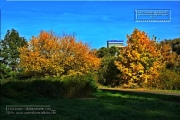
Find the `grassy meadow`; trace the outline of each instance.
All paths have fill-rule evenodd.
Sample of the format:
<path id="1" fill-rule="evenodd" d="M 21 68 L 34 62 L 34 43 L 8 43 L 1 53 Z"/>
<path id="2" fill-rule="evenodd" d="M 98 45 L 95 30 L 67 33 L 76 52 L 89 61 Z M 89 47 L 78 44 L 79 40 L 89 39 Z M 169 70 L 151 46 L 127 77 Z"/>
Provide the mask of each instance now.
<path id="1" fill-rule="evenodd" d="M 21 96 L 21 98 L 15 98 L 1 97 L 1 120 L 145 120 L 143 119 L 150 120 L 176 120 L 180 119 L 180 96 L 170 95 L 164 95 L 149 93 L 135 92 L 129 91 L 107 90 L 103 89 L 96 92 L 91 96 L 86 98 L 63 98 L 39 97 L 33 97 Z M 6 112 L 6 105 L 50 105 L 52 110 L 56 110 L 56 114 L 35 115 L 35 114 L 24 115 L 22 114 L 18 115 L 13 114 L 7 115 Z"/>

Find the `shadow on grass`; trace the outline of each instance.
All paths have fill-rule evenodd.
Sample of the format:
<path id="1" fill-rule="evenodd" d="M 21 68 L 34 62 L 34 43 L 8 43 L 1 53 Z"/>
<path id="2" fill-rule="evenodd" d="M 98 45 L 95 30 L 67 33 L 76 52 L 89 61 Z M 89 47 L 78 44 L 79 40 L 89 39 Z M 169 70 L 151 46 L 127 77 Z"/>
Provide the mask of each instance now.
<path id="1" fill-rule="evenodd" d="M 99 90 L 93 94 L 94 99 L 78 99 L 76 98 L 70 99 L 58 97 L 54 97 L 54 95 L 62 95 L 59 87 L 58 92 L 56 87 L 53 91 L 49 88 L 49 85 L 58 84 L 53 82 L 49 83 L 47 82 L 45 86 L 40 83 L 34 83 L 35 85 L 26 83 L 21 86 L 17 88 L 18 83 L 12 84 L 8 84 L 6 87 L 10 85 L 8 88 L 14 88 L 9 91 L 9 89 L 3 90 L 3 97 L 1 107 L 2 114 L 1 116 L 2 120 L 12 120 L 10 119 L 17 120 L 21 119 L 32 120 L 50 120 L 48 119 L 57 120 L 115 120 L 142 120 L 146 119 L 151 120 L 176 120 L 180 119 L 179 112 L 180 114 L 180 103 L 176 101 L 180 99 L 178 96 L 159 95 L 148 93 L 139 93 L 127 91 L 107 90 Z M 7 104 L 12 105 L 51 105 L 52 109 L 56 110 L 56 114 L 50 115 L 6 115 L 6 111 L 5 108 Z M 45 94 L 49 94 L 49 91 L 54 92 L 52 96 L 48 95 L 49 96 L 43 95 L 39 96 L 40 92 L 35 95 L 35 89 L 41 89 L 40 91 L 48 92 Z M 32 90 L 32 94 L 22 89 L 28 89 L 25 87 L 31 87 L 27 90 Z M 166 99 L 172 99 L 172 98 L 177 100 L 175 101 L 163 100 Z M 17 91 L 12 92 L 15 87 Z M 12 93 L 15 95 L 8 95 L 8 93 Z M 32 97 L 34 99 L 28 99 Z M 21 97 L 18 95 L 22 95 Z"/>

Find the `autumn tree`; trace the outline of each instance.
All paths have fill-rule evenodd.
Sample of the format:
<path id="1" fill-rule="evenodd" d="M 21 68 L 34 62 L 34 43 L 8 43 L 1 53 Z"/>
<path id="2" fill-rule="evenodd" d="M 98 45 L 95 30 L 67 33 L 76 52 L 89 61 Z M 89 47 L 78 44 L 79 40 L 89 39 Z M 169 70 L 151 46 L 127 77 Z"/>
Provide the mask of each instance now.
<path id="1" fill-rule="evenodd" d="M 25 46 L 19 49 L 20 53 L 20 57 L 21 61 L 19 66 L 24 69 L 25 73 L 28 74 L 39 76 L 46 76 L 44 75 L 53 76 L 59 76 L 72 74 L 79 73 L 81 74 L 89 72 L 98 68 L 100 61 L 90 50 L 89 46 L 80 41 L 77 42 L 75 37 L 71 35 L 64 35 L 60 37 L 55 35 L 53 32 L 41 31 L 39 35 L 40 36 L 34 37 L 33 36 L 28 45 L 29 46 Z"/>
<path id="2" fill-rule="evenodd" d="M 161 44 L 169 44 L 171 47 L 173 52 L 176 52 L 177 55 L 180 55 L 180 38 L 176 38 L 172 39 L 168 39 L 170 40 L 164 39 L 166 40 L 161 41 Z"/>
<path id="3" fill-rule="evenodd" d="M 115 63 L 117 67 L 122 73 L 121 77 L 122 81 L 120 81 L 129 87 L 134 87 L 138 86 L 142 87 L 145 85 L 150 85 L 152 86 L 156 81 L 155 82 L 156 79 L 159 75 L 159 70 L 164 66 L 163 62 L 163 58 L 161 54 L 161 50 L 158 47 L 156 42 L 154 38 L 151 40 L 144 31 L 140 31 L 137 29 L 135 29 L 131 35 L 127 35 L 127 46 L 120 50 L 120 54 L 118 57 L 118 59 Z"/>
<path id="4" fill-rule="evenodd" d="M 174 53 L 171 46 L 170 45 L 170 44 L 163 42 L 161 42 L 159 46 L 161 47 L 160 50 L 161 48 L 161 53 L 164 59 L 163 61 L 166 63 L 166 68 L 170 69 L 176 67 L 178 64 L 178 57 L 175 51 Z"/>
<path id="5" fill-rule="evenodd" d="M 164 40 L 160 42 L 160 46 L 161 46 L 164 53 L 163 55 L 166 61 L 167 61 L 166 64 L 166 68 L 176 71 L 178 73 L 180 73 L 180 38 L 174 38 L 176 39 Z"/>

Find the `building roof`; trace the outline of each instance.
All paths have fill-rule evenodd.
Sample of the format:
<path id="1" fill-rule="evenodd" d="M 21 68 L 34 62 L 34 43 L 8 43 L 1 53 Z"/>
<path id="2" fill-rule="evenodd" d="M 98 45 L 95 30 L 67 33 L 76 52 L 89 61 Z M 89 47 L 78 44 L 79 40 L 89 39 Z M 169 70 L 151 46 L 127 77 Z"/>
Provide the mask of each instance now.
<path id="1" fill-rule="evenodd" d="M 121 40 L 109 40 L 106 42 L 111 43 L 123 43 L 125 41 Z"/>

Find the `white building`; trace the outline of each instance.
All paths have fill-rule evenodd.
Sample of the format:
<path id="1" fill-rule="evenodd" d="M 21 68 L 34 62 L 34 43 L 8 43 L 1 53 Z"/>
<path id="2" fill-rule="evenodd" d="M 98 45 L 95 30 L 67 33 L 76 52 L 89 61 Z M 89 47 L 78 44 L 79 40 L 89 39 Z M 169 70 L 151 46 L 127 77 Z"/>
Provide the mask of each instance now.
<path id="1" fill-rule="evenodd" d="M 107 43 L 107 47 L 109 48 L 113 46 L 118 47 L 124 47 L 124 45 L 123 40 L 108 40 Z"/>

